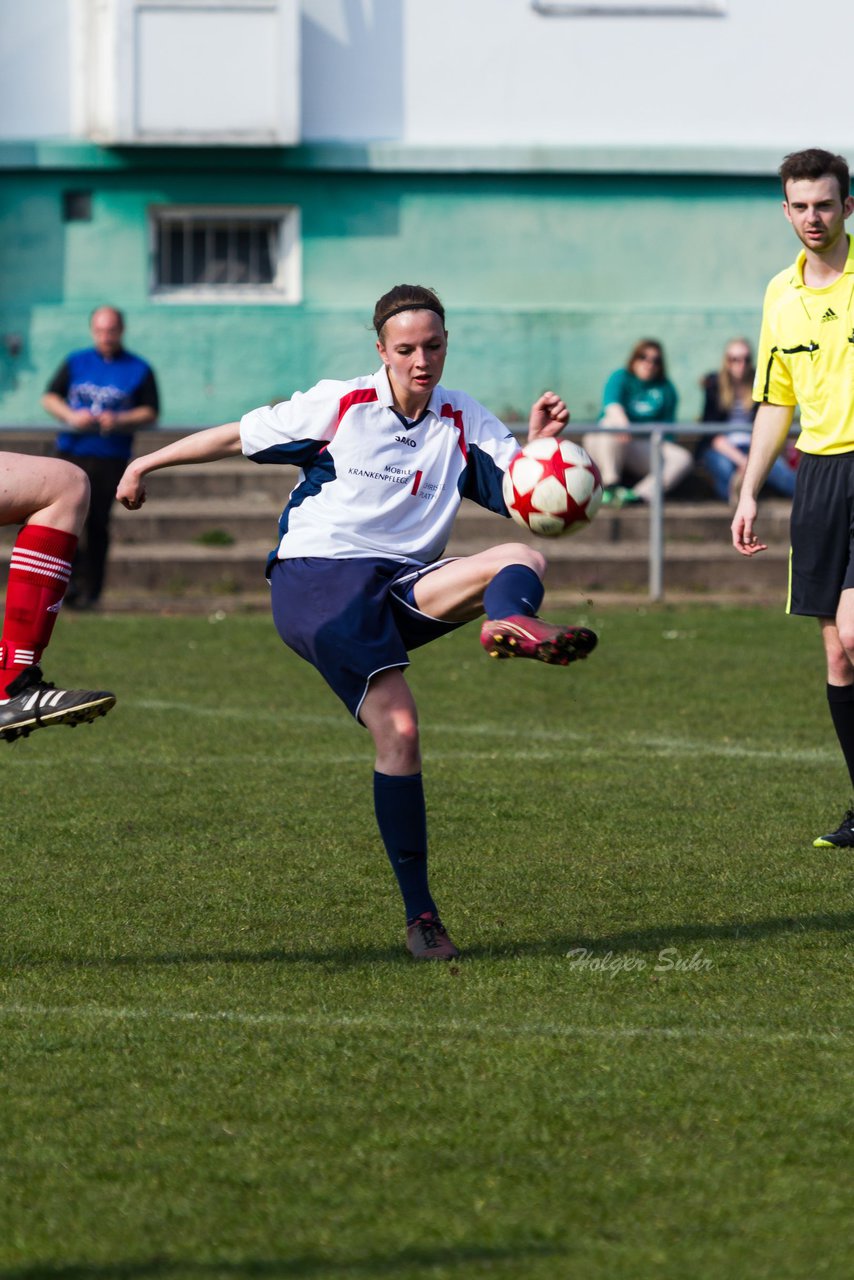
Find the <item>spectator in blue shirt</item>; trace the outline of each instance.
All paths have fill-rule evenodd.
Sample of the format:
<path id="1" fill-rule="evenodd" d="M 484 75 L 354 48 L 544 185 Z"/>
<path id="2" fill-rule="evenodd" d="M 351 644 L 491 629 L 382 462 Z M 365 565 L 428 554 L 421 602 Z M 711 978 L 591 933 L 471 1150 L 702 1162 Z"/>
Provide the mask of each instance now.
<path id="1" fill-rule="evenodd" d="M 600 424 L 607 432 L 585 435 L 584 446 L 600 470 L 604 488 L 604 502 L 614 505 L 651 500 L 652 482 L 649 475 L 651 448 L 648 438 L 631 435 L 624 429 L 631 424 L 658 424 L 675 422 L 678 395 L 666 372 L 664 352 L 660 343 L 653 339 L 644 339 L 635 345 L 625 366 L 612 373 L 605 386 Z M 693 454 L 668 437 L 663 442 L 663 487 L 666 492 L 675 487 L 693 468 Z M 628 480 L 637 482 L 629 487 Z"/>
<path id="2" fill-rule="evenodd" d="M 124 319 L 122 313 L 112 306 L 99 306 L 89 319 L 94 346 L 71 353 L 53 376 L 41 401 L 44 408 L 64 426 L 55 440 L 57 456 L 78 466 L 89 476 L 91 495 L 90 510 L 75 559 L 65 603 L 71 607 L 90 608 L 97 604 L 103 588 L 109 544 L 109 524 L 116 487 L 131 456 L 134 431 L 154 424 L 159 414 L 159 399 L 155 376 L 149 364 L 123 347 Z"/>

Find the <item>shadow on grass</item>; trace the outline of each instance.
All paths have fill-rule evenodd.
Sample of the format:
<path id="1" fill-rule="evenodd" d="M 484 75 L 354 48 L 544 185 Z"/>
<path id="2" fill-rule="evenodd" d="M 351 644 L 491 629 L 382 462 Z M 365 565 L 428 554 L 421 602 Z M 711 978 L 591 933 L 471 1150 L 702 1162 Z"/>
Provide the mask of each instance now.
<path id="1" fill-rule="evenodd" d="M 748 943 L 784 934 L 819 932 L 854 933 L 854 913 L 778 917 L 710 923 L 664 924 L 596 936 L 570 933 L 536 939 L 513 937 L 503 925 L 499 940 L 484 946 L 463 946 L 463 959 L 564 955 L 570 948 L 585 948 L 593 953 L 658 951 L 662 946 L 715 941 Z M 263 951 L 173 951 L 160 954 L 128 954 L 93 956 L 73 956 L 56 953 L 8 955 L 0 957 L 4 969 L 57 965 L 74 968 L 142 968 L 153 966 L 299 964 L 325 965 L 331 969 L 350 970 L 385 963 L 412 964 L 401 942 L 382 947 L 297 950 L 272 949 Z"/>
<path id="2" fill-rule="evenodd" d="M 288 951 L 280 948 L 261 951 L 173 951 L 160 954 L 74 955 L 47 952 L 0 956 L 0 968 L 36 968 L 54 965 L 75 969 L 140 968 L 163 966 L 296 964 L 324 965 L 331 968 L 352 969 L 409 958 L 402 944 L 360 949 L 356 947 L 339 948 L 330 950 Z M 4 1280 L 4 1274 L 0 1271 L 0 1280 Z"/>
<path id="3" fill-rule="evenodd" d="M 403 1271 L 415 1273 L 428 1268 L 486 1266 L 515 1263 L 523 1267 L 526 1259 L 567 1257 L 564 1250 L 551 1245 L 525 1244 L 516 1247 L 460 1246 L 456 1248 L 416 1249 L 393 1255 L 357 1258 L 342 1261 L 311 1254 L 285 1259 L 246 1259 L 234 1262 L 189 1261 L 159 1257 L 134 1261 L 102 1263 L 39 1263 L 0 1271 L 0 1280 L 148 1280 L 218 1276 L 251 1277 L 310 1277 L 320 1275 L 350 1277 L 399 1275 Z"/>
<path id="4" fill-rule="evenodd" d="M 665 924 L 601 935 L 566 934 L 546 939 L 519 941 L 508 940 L 496 945 L 467 949 L 466 954 L 472 957 L 524 955 L 564 955 L 569 948 L 584 948 L 591 952 L 656 952 L 664 946 L 715 941 L 749 943 L 784 934 L 820 932 L 854 933 L 854 913 L 774 917 L 765 919 L 728 921 L 717 923 L 692 922 L 683 924 Z"/>

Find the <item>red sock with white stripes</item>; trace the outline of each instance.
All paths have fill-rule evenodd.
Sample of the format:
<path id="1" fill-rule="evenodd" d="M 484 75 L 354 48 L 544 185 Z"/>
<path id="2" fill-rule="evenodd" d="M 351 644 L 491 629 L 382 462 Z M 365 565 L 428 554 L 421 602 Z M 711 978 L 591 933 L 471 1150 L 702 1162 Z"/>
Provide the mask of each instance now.
<path id="1" fill-rule="evenodd" d="M 70 577 L 72 560 L 78 543 L 77 535 L 45 526 L 30 524 L 20 530 L 12 551 L 0 650 L 0 698 L 13 680 L 27 667 L 38 662 L 49 641 Z"/>

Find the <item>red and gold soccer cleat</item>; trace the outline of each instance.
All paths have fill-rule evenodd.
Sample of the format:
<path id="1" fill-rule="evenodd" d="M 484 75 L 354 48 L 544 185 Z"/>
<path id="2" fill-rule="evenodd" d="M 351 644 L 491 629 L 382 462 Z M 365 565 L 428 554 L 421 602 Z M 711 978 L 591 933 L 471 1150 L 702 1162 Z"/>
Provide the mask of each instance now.
<path id="1" fill-rule="evenodd" d="M 550 664 L 565 665 L 588 656 L 596 646 L 598 638 L 592 630 L 583 627 L 561 626 L 549 623 L 537 617 L 516 615 L 503 619 L 489 620 L 483 624 L 480 637 L 482 645 L 493 658 L 525 657 Z"/>

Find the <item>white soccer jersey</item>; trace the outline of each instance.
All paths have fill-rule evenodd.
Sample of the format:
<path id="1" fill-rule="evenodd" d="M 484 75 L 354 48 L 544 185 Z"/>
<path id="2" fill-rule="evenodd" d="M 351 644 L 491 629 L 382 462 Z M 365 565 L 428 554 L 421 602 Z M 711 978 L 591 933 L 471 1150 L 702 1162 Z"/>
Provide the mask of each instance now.
<path id="1" fill-rule="evenodd" d="M 442 555 L 463 496 L 506 517 L 508 513 L 501 494 L 502 475 L 520 447 L 511 432 L 479 403 L 462 392 L 435 387 L 423 417 L 411 423 L 396 411 L 385 367 L 375 374 L 346 381 L 325 380 L 285 402 L 252 410 L 240 422 L 243 454 L 254 461 L 297 465 L 301 470 L 280 520 L 278 559 L 313 556 L 334 559 L 382 557 L 413 564 L 431 563 Z"/>

